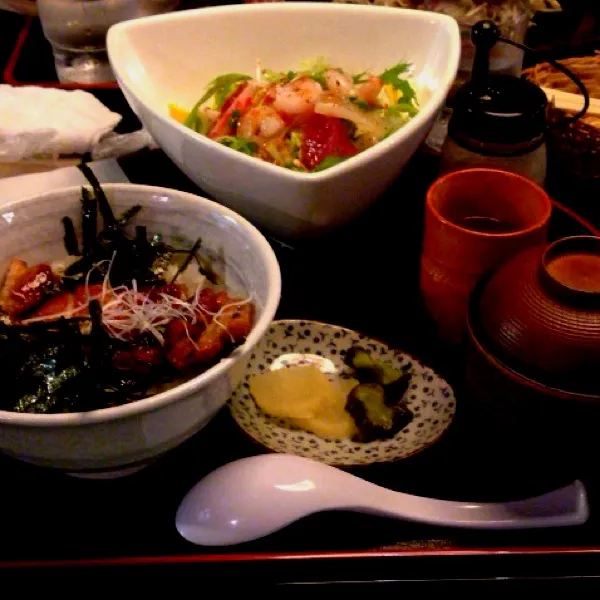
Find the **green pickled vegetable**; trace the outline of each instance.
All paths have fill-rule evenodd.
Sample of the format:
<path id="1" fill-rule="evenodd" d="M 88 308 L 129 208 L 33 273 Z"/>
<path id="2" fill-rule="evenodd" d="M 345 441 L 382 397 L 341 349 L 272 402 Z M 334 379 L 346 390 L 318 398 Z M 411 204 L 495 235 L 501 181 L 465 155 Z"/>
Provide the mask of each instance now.
<path id="1" fill-rule="evenodd" d="M 377 383 L 360 383 L 349 394 L 345 408 L 355 421 L 358 431 L 353 439 L 357 442 L 365 443 L 380 439 L 392 438 L 396 433 L 407 425 L 413 418 L 413 414 L 401 397 L 391 396 L 383 386 Z"/>
<path id="2" fill-rule="evenodd" d="M 355 375 L 358 380 L 362 382 L 372 381 L 384 385 L 389 385 L 402 377 L 403 371 L 395 368 L 386 363 L 373 358 L 367 350 L 354 346 L 347 353 L 345 359 L 346 364 L 356 371 Z"/>
<path id="3" fill-rule="evenodd" d="M 349 400 L 359 402 L 363 406 L 365 413 L 365 418 L 373 425 L 388 430 L 392 429 L 393 423 L 393 410 L 385 404 L 385 392 L 384 387 L 376 383 L 364 383 L 357 386 L 351 391 Z"/>
<path id="4" fill-rule="evenodd" d="M 409 387 L 412 378 L 411 374 L 372 357 L 368 351 L 358 346 L 354 346 L 346 354 L 345 361 L 354 371 L 354 376 L 360 383 L 352 389 L 347 399 L 346 410 L 355 421 L 358 431 L 353 441 L 365 443 L 380 439 L 390 438 L 412 421 L 414 416 L 408 407 L 404 397 Z"/>

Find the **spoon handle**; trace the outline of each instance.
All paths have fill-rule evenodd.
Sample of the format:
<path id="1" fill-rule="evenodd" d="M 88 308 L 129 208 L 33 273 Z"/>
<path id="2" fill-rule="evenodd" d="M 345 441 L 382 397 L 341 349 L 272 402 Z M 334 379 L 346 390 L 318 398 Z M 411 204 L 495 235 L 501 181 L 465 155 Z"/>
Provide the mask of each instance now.
<path id="1" fill-rule="evenodd" d="M 440 526 L 455 527 L 474 529 L 525 529 L 579 525 L 585 523 L 590 515 L 585 488 L 579 480 L 570 485 L 540 496 L 523 500 L 504 503 L 472 503 L 447 501 L 420 497 L 379 488 L 383 493 L 372 494 L 369 498 L 369 504 L 354 506 L 349 503 L 342 503 L 336 508 Z"/>

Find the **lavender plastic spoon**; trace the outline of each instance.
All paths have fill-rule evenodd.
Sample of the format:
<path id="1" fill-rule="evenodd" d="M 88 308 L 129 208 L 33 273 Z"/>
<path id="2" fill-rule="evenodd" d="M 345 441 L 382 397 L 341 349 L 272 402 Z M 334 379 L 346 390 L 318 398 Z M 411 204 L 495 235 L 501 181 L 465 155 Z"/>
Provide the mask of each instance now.
<path id="1" fill-rule="evenodd" d="M 474 503 L 447 501 L 421 497 L 393 491 L 368 482 L 336 468 L 298 456 L 281 454 L 267 454 L 239 460 L 228 464 L 212 472 L 191 489 L 180 504 L 176 517 L 176 528 L 183 537 L 193 543 L 206 546 L 226 546 L 254 540 L 268 535 L 307 515 L 324 510 L 347 510 L 403 520 L 450 527 L 499 530 L 558 527 L 583 524 L 589 516 L 586 490 L 580 481 L 538 497 L 506 503 Z"/>

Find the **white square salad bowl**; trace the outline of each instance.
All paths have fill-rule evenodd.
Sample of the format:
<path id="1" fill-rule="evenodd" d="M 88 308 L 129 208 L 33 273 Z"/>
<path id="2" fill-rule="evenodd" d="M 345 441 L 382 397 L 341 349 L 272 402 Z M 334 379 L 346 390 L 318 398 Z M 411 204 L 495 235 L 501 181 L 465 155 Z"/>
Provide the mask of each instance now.
<path id="1" fill-rule="evenodd" d="M 427 135 L 441 109 L 457 71 L 460 53 L 459 26 L 452 18 L 430 12 L 383 7 L 327 3 L 285 2 L 203 8 L 119 23 L 109 30 L 107 42 L 110 61 L 118 82 L 133 110 L 158 144 L 178 167 L 207 193 L 277 236 L 294 237 L 317 235 L 335 229 L 357 217 L 390 186 Z M 255 74 L 258 58 L 263 67 L 284 72 L 300 68 L 302 61 L 318 58 L 352 73 L 368 71 L 378 74 L 404 60 L 412 65 L 409 77 L 416 87 L 420 108 L 418 114 L 400 129 L 371 148 L 327 170 L 316 173 L 302 173 L 276 166 L 226 147 L 187 128 L 169 116 L 169 102 L 190 109 L 204 92 L 209 80 L 228 72 Z"/>
<path id="2" fill-rule="evenodd" d="M 119 406 L 86 412 L 57 414 L 32 414 L 0 411 L 0 451 L 27 462 L 90 477 L 110 477 L 130 473 L 186 440 L 208 423 L 226 402 L 244 373 L 249 353 L 267 330 L 279 303 L 281 283 L 279 265 L 269 244 L 253 225 L 227 208 L 212 201 L 190 194 L 170 189 L 129 184 L 107 184 L 102 186 L 116 215 L 137 204 L 143 207 L 132 224 L 146 226 L 149 234 L 162 234 L 166 241 L 183 248 L 182 240 L 190 241 L 190 247 L 198 237 L 202 237 L 203 246 L 220 257 L 214 269 L 224 276 L 227 286 L 236 294 L 252 296 L 257 310 L 253 329 L 244 343 L 219 362 L 202 373 L 175 387 L 150 397 Z M 67 255 L 63 243 L 62 217 L 70 216 L 77 227 L 81 220 L 81 187 L 70 187 L 4 205 L 0 211 L 0 273 L 2 277 L 10 257 L 18 257 L 32 264 L 64 260 Z"/>

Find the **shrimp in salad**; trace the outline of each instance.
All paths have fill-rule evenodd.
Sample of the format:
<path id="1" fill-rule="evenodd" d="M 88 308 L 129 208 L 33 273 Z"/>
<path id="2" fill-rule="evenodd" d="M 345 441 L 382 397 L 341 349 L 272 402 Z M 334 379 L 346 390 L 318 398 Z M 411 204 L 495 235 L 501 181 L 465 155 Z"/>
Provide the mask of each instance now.
<path id="1" fill-rule="evenodd" d="M 399 63 L 380 73 L 366 71 L 353 74 L 320 59 L 298 71 L 278 72 L 266 69 L 258 62 L 255 78 L 239 73 L 223 74 L 211 81 L 205 93 L 189 113 L 171 104 L 171 114 L 186 126 L 230 148 L 285 168 L 307 172 L 323 170 L 373 146 L 400 128 L 418 113 L 419 107 L 415 90 L 409 79 L 410 64 Z"/>
<path id="2" fill-rule="evenodd" d="M 281 113 L 288 115 L 300 115 L 313 112 L 316 104 L 323 93 L 323 89 L 319 82 L 307 76 L 301 76 L 285 84 L 275 86 L 275 95 L 273 103 L 273 108 Z"/>

